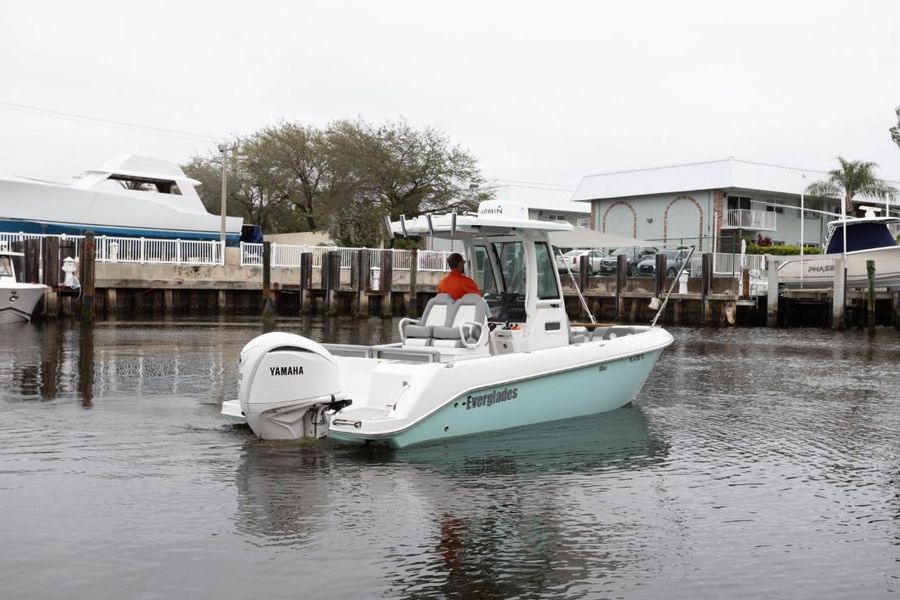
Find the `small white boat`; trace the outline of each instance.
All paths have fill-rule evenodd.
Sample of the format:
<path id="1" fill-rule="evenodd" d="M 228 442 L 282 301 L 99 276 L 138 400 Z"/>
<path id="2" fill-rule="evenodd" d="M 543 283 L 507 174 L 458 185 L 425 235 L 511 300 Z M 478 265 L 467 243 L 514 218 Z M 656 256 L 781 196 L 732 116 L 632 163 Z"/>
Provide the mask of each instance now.
<path id="1" fill-rule="evenodd" d="M 246 422 L 263 440 L 329 437 L 344 442 L 385 445 L 396 448 L 455 437 L 582 416 L 617 409 L 634 399 L 663 350 L 674 340 L 663 328 L 646 326 L 572 326 L 566 314 L 560 282 L 552 252 L 551 235 L 572 230 L 568 223 L 528 220 L 526 208 L 512 203 L 483 202 L 477 214 L 430 216 L 390 223 L 393 234 L 416 236 L 430 235 L 463 241 L 469 271 L 485 295 L 468 294 L 456 301 L 442 293 L 428 302 L 419 321 L 401 320 L 398 343 L 371 346 L 320 344 L 296 334 L 266 333 L 249 342 L 241 351 L 239 399 L 223 403 L 222 415 Z"/>
<path id="2" fill-rule="evenodd" d="M 89 170 L 71 186 L 14 176 L 0 176 L 0 232 L 79 235 L 91 230 L 97 235 L 162 238 L 219 240 L 221 233 L 221 217 L 207 212 L 195 188 L 200 183 L 188 177 L 177 164 L 156 159 L 136 156 L 122 156 L 109 160 L 101 169 Z M 226 220 L 226 239 L 229 244 L 238 244 L 243 219 L 229 216 Z"/>
<path id="3" fill-rule="evenodd" d="M 863 206 L 864 216 L 829 222 L 824 254 L 790 258 L 779 266 L 779 283 L 787 287 L 828 288 L 833 286 L 835 273 L 835 259 L 844 258 L 844 238 L 846 230 L 846 252 L 847 288 L 867 287 L 868 283 L 867 261 L 875 260 L 875 284 L 879 287 L 900 287 L 900 248 L 888 226 L 900 223 L 900 218 L 887 216 L 882 217 L 876 216 L 879 208 Z"/>
<path id="4" fill-rule="evenodd" d="M 25 322 L 30 321 L 35 309 L 48 287 L 42 284 L 25 283 L 17 281 L 12 256 L 23 256 L 23 253 L 13 252 L 0 248 L 0 323 Z"/>

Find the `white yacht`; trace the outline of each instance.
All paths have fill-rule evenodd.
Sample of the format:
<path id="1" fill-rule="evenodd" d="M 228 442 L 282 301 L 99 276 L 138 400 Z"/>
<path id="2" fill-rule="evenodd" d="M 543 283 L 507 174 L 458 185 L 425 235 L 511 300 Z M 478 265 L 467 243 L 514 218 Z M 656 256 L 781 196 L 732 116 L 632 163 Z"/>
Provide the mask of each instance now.
<path id="1" fill-rule="evenodd" d="M 221 230 L 220 216 L 207 212 L 195 188 L 200 182 L 188 177 L 177 164 L 157 159 L 137 156 L 121 156 L 110 160 L 101 168 L 88 171 L 71 185 L 67 185 L 14 176 L 0 176 L 0 232 L 13 232 L 78 235 L 92 230 L 97 235 L 164 238 L 219 240 Z M 229 244 L 236 244 L 240 238 L 242 218 L 228 217 L 226 221 L 226 239 Z"/>
<path id="2" fill-rule="evenodd" d="M 399 321 L 399 342 L 372 346 L 321 344 L 299 335 L 279 332 L 264 334 L 248 342 L 240 354 L 239 399 L 223 402 L 222 415 L 245 422 L 263 439 L 333 438 L 343 442 L 386 445 L 397 448 L 454 437 L 583 416 L 619 408 L 634 399 L 663 350 L 674 340 L 663 328 L 648 326 L 573 326 L 568 319 L 552 249 L 553 237 L 572 231 L 569 223 L 529 220 L 523 205 L 493 201 L 482 203 L 477 214 L 424 216 L 388 224 L 394 235 L 443 237 L 463 242 L 467 263 L 485 297 L 469 294 L 455 301 L 443 293 L 428 302 L 420 319 Z"/>
<path id="3" fill-rule="evenodd" d="M 23 256 L 22 253 L 9 251 L 4 248 L 0 248 L 0 323 L 25 322 L 30 321 L 35 309 L 48 287 L 42 284 L 25 283 L 17 281 L 14 264 L 12 258 L 16 256 Z"/>
<path id="4" fill-rule="evenodd" d="M 878 208 L 863 205 L 864 216 L 836 220 L 829 223 L 824 253 L 819 255 L 808 255 L 802 258 L 794 257 L 783 262 L 779 267 L 779 283 L 788 287 L 827 288 L 833 286 L 835 273 L 835 260 L 846 255 L 847 287 L 852 288 L 866 287 L 868 283 L 867 261 L 873 260 L 875 264 L 875 284 L 879 287 L 900 287 L 900 248 L 889 226 L 900 224 L 900 218 L 889 216 L 877 216 Z"/>

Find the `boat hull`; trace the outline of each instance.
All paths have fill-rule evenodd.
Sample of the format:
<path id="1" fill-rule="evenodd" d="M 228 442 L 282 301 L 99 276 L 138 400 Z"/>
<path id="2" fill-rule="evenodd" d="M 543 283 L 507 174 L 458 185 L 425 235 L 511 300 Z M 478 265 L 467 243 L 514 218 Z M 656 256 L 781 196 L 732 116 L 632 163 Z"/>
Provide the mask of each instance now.
<path id="1" fill-rule="evenodd" d="M 867 261 L 875 261 L 875 286 L 880 287 L 900 287 L 900 246 L 895 246 L 846 253 L 847 288 L 862 288 L 868 285 Z M 824 254 L 805 257 L 801 262 L 797 257 L 784 262 L 779 269 L 779 283 L 790 288 L 833 288 L 835 273 L 835 260 L 843 258 L 842 254 Z"/>
<path id="2" fill-rule="evenodd" d="M 385 445 L 397 449 L 458 437 L 585 416 L 617 409 L 632 401 L 649 375 L 663 348 L 655 349 L 538 376 L 520 378 L 469 390 L 455 396 L 434 412 L 401 431 L 374 435 L 363 431 L 357 432 L 331 426 L 328 434 L 331 439 L 345 443 L 360 443 Z"/>
<path id="3" fill-rule="evenodd" d="M 12 285 L 0 285 L 0 323 L 29 322 L 37 305 L 43 296 L 47 287 L 39 284 L 14 284 Z"/>

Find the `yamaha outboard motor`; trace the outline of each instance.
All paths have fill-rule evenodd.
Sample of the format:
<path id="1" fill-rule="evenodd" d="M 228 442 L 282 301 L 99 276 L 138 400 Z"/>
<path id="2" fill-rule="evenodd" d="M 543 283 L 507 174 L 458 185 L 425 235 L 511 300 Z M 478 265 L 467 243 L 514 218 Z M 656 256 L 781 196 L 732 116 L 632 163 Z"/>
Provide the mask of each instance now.
<path id="1" fill-rule="evenodd" d="M 258 336 L 245 345 L 240 354 L 239 376 L 241 409 L 251 429 L 262 439 L 323 438 L 327 432 L 327 421 L 325 411 L 338 409 L 350 403 L 342 398 L 339 368 L 335 359 L 322 345 L 299 335 L 276 332 Z"/>

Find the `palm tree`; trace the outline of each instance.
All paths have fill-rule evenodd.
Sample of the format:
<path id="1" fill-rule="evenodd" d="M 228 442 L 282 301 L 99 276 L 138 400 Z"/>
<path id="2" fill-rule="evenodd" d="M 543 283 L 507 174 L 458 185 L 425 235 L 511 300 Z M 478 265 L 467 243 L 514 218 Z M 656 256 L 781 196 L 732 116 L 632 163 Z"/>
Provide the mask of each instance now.
<path id="1" fill-rule="evenodd" d="M 881 198 L 886 194 L 893 194 L 897 191 L 884 181 L 875 177 L 874 170 L 877 166 L 875 162 L 861 161 L 849 161 L 841 157 L 836 157 L 840 164 L 840 168 L 829 171 L 826 179 L 811 183 L 806 189 L 806 193 L 812 196 L 823 198 L 830 198 L 842 201 L 847 215 L 854 215 L 853 198 L 859 194 Z"/>

